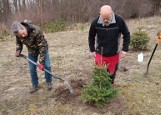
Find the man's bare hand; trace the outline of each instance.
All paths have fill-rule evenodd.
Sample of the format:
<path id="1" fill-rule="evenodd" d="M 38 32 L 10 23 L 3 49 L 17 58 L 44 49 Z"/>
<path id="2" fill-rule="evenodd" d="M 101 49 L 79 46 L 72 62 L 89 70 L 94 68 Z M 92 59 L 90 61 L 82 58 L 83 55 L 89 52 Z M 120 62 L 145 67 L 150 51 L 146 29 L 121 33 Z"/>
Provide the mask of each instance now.
<path id="1" fill-rule="evenodd" d="M 123 51 L 120 52 L 120 57 L 123 58 L 127 55 L 127 52 Z"/>
<path id="2" fill-rule="evenodd" d="M 96 53 L 94 52 L 93 51 L 91 55 L 93 55 L 91 56 L 95 58 L 96 57 Z"/>

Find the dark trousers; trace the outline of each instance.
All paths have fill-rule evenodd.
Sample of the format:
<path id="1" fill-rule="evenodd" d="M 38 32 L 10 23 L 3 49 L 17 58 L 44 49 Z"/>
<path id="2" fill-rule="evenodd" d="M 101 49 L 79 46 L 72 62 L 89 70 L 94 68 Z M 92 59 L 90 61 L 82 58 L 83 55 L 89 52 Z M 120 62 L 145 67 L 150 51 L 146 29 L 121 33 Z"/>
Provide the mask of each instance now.
<path id="1" fill-rule="evenodd" d="M 30 62 L 29 63 L 30 73 L 31 77 L 31 81 L 33 86 L 38 86 L 39 83 L 38 82 L 37 67 L 33 64 Z M 48 51 L 46 51 L 45 60 L 45 65 L 44 63 L 45 69 L 46 69 L 50 71 L 51 72 L 50 60 Z M 28 58 L 35 62 L 36 64 L 38 60 L 38 55 L 28 54 Z M 52 76 L 46 72 L 45 73 L 45 78 L 47 83 L 52 82 Z"/>
<path id="2" fill-rule="evenodd" d="M 110 76 L 111 80 L 111 83 L 114 84 L 115 77 L 116 75 L 116 71 L 117 73 L 119 63 L 117 63 L 115 67 L 115 69 L 114 73 Z"/>

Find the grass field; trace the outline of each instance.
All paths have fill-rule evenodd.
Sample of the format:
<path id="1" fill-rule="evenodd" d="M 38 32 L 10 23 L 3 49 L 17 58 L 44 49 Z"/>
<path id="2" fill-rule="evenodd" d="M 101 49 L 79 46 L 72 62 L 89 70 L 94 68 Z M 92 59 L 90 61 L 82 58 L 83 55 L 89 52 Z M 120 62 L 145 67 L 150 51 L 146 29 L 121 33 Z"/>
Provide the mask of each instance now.
<path id="1" fill-rule="evenodd" d="M 6 40 L 0 42 L 0 100 L 0 115 L 161 115 L 161 60 L 161 46 L 159 45 L 151 62 L 148 75 L 144 76 L 146 69 L 147 64 L 150 57 L 153 49 L 156 43 L 157 34 L 161 29 L 161 17 L 152 17 L 143 19 L 127 20 L 127 23 L 131 33 L 137 30 L 138 27 L 142 27 L 149 35 L 151 38 L 149 45 L 150 51 L 143 51 L 144 56 L 144 60 L 141 64 L 137 62 L 137 58 L 138 52 L 131 51 L 130 50 L 126 58 L 121 59 L 115 82 L 119 86 L 117 87 L 119 92 L 117 99 L 109 103 L 103 108 L 98 108 L 88 105 L 80 99 L 80 95 L 76 95 L 73 99 L 69 99 L 66 103 L 62 103 L 58 97 L 60 96 L 54 97 L 55 91 L 56 88 L 63 86 L 63 83 L 58 80 L 54 80 L 53 84 L 54 88 L 52 91 L 48 92 L 44 81 L 44 73 L 38 70 L 39 80 L 41 88 L 37 93 L 33 94 L 29 94 L 29 89 L 31 85 L 30 80 L 29 70 L 27 61 L 23 59 L 15 57 L 15 41 L 14 37 L 10 37 Z M 82 80 L 87 83 L 91 81 L 91 72 L 94 66 L 94 60 L 89 51 L 88 44 L 88 35 L 89 23 L 82 27 L 80 26 L 71 31 L 67 31 L 54 33 L 50 33 L 46 34 L 46 38 L 49 44 L 49 51 L 51 60 L 52 70 L 55 75 L 63 77 L 69 80 Z M 24 47 L 23 53 L 27 54 L 26 48 Z M 124 67 L 128 69 L 128 71 L 124 71 Z"/>

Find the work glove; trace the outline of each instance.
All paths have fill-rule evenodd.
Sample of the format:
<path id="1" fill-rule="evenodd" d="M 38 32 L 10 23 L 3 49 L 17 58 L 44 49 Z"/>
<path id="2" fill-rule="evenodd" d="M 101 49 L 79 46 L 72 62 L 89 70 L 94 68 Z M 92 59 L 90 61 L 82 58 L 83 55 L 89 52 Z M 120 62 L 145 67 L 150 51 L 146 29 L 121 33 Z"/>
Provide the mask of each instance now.
<path id="1" fill-rule="evenodd" d="M 20 56 L 20 52 L 18 50 L 16 53 L 16 57 L 19 57 Z"/>
<path id="2" fill-rule="evenodd" d="M 44 70 L 44 65 L 43 64 L 39 64 L 37 67 L 41 70 Z"/>

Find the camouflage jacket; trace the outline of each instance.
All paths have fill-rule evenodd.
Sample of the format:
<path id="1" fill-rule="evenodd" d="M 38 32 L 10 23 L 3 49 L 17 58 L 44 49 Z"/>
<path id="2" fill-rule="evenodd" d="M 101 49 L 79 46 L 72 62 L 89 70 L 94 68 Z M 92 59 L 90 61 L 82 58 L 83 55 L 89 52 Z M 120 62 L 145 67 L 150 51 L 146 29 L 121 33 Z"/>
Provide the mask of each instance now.
<path id="1" fill-rule="evenodd" d="M 23 48 L 23 44 L 25 44 L 27 48 L 29 53 L 31 54 L 38 55 L 40 54 L 39 61 L 40 64 L 44 64 L 45 60 L 45 54 L 48 49 L 48 44 L 42 32 L 39 27 L 32 24 L 22 23 L 24 22 L 20 23 L 25 26 L 27 28 L 28 36 L 24 38 L 19 38 L 21 37 L 16 36 L 16 51 L 17 51 L 21 52 Z"/>

